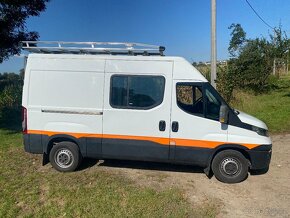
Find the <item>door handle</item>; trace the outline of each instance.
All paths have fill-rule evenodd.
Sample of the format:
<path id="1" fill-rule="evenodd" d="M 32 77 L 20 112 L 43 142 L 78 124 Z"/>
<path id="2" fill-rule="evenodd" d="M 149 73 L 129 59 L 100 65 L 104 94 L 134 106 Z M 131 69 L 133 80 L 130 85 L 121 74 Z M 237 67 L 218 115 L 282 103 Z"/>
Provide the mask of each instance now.
<path id="1" fill-rule="evenodd" d="M 166 127 L 166 122 L 163 120 L 162 119 L 159 123 L 159 130 L 161 131 L 165 131 Z"/>
<path id="2" fill-rule="evenodd" d="M 172 131 L 174 132 L 178 132 L 179 127 L 179 123 L 177 121 L 173 121 L 172 124 Z"/>

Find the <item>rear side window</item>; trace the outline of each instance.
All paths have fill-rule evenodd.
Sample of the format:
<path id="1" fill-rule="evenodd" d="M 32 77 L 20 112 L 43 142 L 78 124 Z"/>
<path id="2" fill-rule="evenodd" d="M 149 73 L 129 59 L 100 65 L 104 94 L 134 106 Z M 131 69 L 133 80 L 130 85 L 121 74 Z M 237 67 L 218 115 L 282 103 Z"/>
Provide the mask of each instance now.
<path id="1" fill-rule="evenodd" d="M 111 76 L 111 84 L 110 103 L 113 108 L 118 108 L 141 109 L 149 109 L 154 107 L 162 103 L 164 94 L 165 80 L 164 76 L 137 76 L 121 75 Z"/>

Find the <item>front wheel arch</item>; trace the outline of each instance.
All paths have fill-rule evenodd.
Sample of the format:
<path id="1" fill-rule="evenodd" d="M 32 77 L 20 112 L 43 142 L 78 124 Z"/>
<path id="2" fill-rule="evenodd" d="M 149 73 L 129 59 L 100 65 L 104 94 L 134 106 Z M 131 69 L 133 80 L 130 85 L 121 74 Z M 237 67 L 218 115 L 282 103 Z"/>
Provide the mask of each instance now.
<path id="1" fill-rule="evenodd" d="M 216 147 L 212 153 L 209 158 L 206 166 L 207 166 L 204 170 L 204 171 L 208 177 L 212 177 L 213 173 L 211 168 L 212 162 L 214 158 L 218 153 L 222 151 L 232 149 L 230 150 L 235 150 L 243 154 L 244 156 L 248 161 L 249 167 L 251 166 L 251 160 L 249 155 L 247 151 L 249 149 L 244 146 L 237 144 L 224 144 L 217 147 Z"/>
<path id="2" fill-rule="evenodd" d="M 226 149 L 217 153 L 214 157 L 212 161 L 211 168 L 217 180 L 218 180 L 225 183 L 238 183 L 243 181 L 248 177 L 249 169 L 249 162 L 245 156 L 239 151 L 232 149 Z"/>

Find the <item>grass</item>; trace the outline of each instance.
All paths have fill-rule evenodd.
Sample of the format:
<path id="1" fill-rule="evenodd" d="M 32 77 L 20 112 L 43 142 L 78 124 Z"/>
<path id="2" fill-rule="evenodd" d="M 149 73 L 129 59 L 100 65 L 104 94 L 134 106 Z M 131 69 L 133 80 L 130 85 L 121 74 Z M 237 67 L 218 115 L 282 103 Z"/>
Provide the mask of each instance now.
<path id="1" fill-rule="evenodd" d="M 152 188 L 138 186 L 128 179 L 123 176 L 116 175 L 102 169 L 102 167 L 95 167 L 71 173 L 60 173 L 48 166 L 41 167 L 41 156 L 29 154 L 23 151 L 21 134 L 14 131 L 1 129 L 0 130 L 0 217 L 14 217 L 18 216 L 23 217 L 215 217 L 217 213 L 216 207 L 211 204 L 204 204 L 194 208 L 186 199 L 183 192 L 176 188 L 166 189 L 158 191 Z"/>
<path id="2" fill-rule="evenodd" d="M 250 114 L 264 121 L 268 126 L 271 133 L 281 133 L 290 132 L 290 76 L 284 76 L 279 80 L 277 84 L 278 88 L 268 93 L 257 95 L 252 94 L 244 92 L 235 92 L 235 99 L 232 103 L 233 107 Z"/>

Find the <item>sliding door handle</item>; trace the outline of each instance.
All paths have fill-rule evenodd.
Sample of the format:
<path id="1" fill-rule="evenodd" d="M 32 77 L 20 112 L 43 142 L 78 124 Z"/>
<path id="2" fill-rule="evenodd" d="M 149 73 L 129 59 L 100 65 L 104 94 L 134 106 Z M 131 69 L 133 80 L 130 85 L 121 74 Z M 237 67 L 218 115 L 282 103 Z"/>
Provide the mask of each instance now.
<path id="1" fill-rule="evenodd" d="M 172 124 L 172 131 L 174 132 L 178 132 L 179 127 L 179 123 L 177 121 L 173 121 Z"/>
<path id="2" fill-rule="evenodd" d="M 159 123 L 159 130 L 161 131 L 165 131 L 166 127 L 166 122 L 163 120 L 162 119 Z"/>

